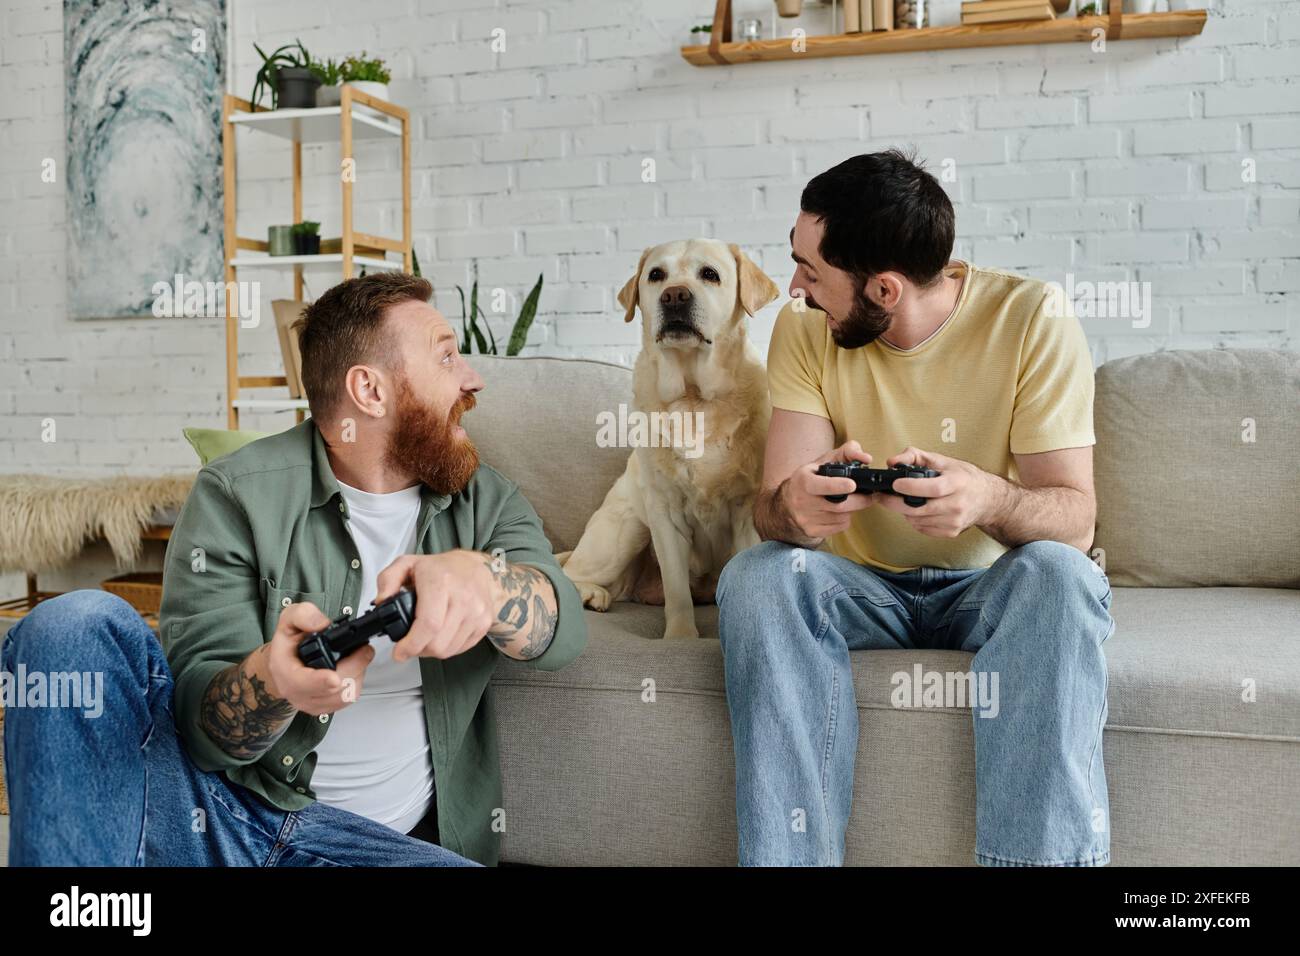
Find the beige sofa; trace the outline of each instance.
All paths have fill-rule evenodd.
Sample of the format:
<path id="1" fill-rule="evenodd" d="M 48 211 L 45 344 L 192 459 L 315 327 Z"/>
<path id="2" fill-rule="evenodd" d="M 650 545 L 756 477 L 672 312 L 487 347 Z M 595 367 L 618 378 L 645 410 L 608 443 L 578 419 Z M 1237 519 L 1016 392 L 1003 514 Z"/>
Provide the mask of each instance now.
<path id="1" fill-rule="evenodd" d="M 1097 538 L 1114 591 L 1115 633 L 1107 643 L 1110 707 L 1104 749 L 1112 812 L 1112 860 L 1117 865 L 1300 865 L 1300 354 L 1259 350 L 1171 351 L 1108 363 L 1097 371 L 1096 466 L 1099 506 Z M 505 861 L 533 864 L 734 864 L 735 849 L 733 756 L 714 608 L 697 608 L 701 640 L 663 642 L 661 609 L 619 603 L 605 615 L 588 611 L 589 647 L 575 665 L 551 674 L 504 662 L 494 680 L 506 797 Z M 970 654 L 944 651 L 854 652 L 854 671 L 861 730 L 846 862 L 860 865 L 973 864 L 974 774 L 972 714 L 961 709 L 896 709 L 889 703 L 890 674 L 916 663 L 937 670 L 965 670 Z M 624 466 L 628 450 L 596 447 L 597 415 L 631 401 L 631 373 L 622 367 L 582 360 L 475 358 L 486 383 L 471 427 L 484 458 L 518 482 L 538 511 L 556 551 L 573 548 L 587 520 Z"/>

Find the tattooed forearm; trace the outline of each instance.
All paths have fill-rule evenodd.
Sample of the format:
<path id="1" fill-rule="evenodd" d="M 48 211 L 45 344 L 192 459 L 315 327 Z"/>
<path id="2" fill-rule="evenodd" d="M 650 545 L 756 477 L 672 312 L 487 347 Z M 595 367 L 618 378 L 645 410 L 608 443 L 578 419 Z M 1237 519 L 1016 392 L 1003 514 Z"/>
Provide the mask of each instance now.
<path id="1" fill-rule="evenodd" d="M 497 613 L 497 619 L 488 632 L 488 638 L 503 654 L 521 660 L 533 659 L 544 652 L 553 638 L 558 617 L 558 609 L 554 588 L 545 574 L 529 566 L 508 564 L 500 559 L 485 556 L 488 569 L 505 597 Z"/>
<path id="2" fill-rule="evenodd" d="M 240 759 L 256 759 L 267 751 L 281 735 L 296 711 L 292 704 L 270 693 L 263 678 L 259 674 L 261 659 L 269 649 L 269 645 L 249 655 L 244 661 L 219 673 L 209 685 L 200 710 L 201 725 L 211 739 L 230 755 Z"/>

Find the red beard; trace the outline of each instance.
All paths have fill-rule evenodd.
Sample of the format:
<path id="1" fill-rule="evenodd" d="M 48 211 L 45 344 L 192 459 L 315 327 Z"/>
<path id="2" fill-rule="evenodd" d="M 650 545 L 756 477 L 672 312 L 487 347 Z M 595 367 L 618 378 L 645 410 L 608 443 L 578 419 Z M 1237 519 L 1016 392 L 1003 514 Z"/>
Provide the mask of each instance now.
<path id="1" fill-rule="evenodd" d="M 441 417 L 431 408 L 417 401 L 408 381 L 403 379 L 399 386 L 397 401 L 398 422 L 385 455 L 385 465 L 392 470 L 412 476 L 438 494 L 453 494 L 464 489 L 479 464 L 477 449 L 469 438 L 459 436 L 455 430 L 463 413 L 477 405 L 473 393 L 466 393 L 452 408 L 447 416 Z"/>

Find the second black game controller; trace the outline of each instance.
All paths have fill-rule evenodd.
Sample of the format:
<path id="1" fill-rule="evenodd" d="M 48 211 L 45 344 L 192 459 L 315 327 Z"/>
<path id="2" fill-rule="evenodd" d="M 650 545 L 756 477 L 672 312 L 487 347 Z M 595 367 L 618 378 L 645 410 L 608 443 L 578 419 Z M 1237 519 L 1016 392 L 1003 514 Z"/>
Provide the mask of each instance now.
<path id="1" fill-rule="evenodd" d="M 901 464 L 890 469 L 873 469 L 860 462 L 830 462 L 820 466 L 817 472 L 819 476 L 852 478 L 857 484 L 856 493 L 884 493 L 901 495 L 893 489 L 893 481 L 902 478 L 927 478 L 938 477 L 940 473 L 931 469 L 918 466 Z M 929 499 L 911 495 L 902 495 L 904 502 L 910 507 L 922 507 Z M 837 503 L 846 500 L 847 494 L 825 495 L 826 500 Z"/>
<path id="2" fill-rule="evenodd" d="M 335 669 L 339 661 L 365 645 L 376 635 L 385 634 L 395 642 L 407 634 L 414 619 L 415 609 L 415 591 L 403 589 L 393 596 L 379 603 L 354 620 L 343 616 L 322 631 L 313 633 L 302 639 L 298 646 L 299 659 L 308 667 Z"/>

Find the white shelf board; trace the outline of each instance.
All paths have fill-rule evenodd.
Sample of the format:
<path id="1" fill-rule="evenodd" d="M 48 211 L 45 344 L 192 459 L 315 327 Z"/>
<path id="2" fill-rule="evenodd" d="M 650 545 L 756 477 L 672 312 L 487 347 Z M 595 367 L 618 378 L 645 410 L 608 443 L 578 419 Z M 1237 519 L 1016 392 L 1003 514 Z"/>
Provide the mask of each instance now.
<path id="1" fill-rule="evenodd" d="M 233 407 L 246 410 L 269 411 L 288 411 L 308 408 L 308 402 L 304 399 L 236 399 L 231 403 Z"/>
<path id="2" fill-rule="evenodd" d="M 342 253 L 329 254 L 278 256 L 261 255 L 237 257 L 229 262 L 233 268 L 280 268 L 301 265 L 308 269 L 319 266 L 342 265 Z M 363 266 L 373 269 L 387 269 L 400 271 L 404 266 L 401 260 L 382 260 L 371 257 L 353 256 L 353 268 Z"/>
<path id="3" fill-rule="evenodd" d="M 336 143 L 340 141 L 341 106 L 272 110 L 249 113 L 235 112 L 231 114 L 230 121 L 237 125 L 260 130 L 282 138 L 301 143 Z M 392 136 L 401 137 L 401 123 L 361 105 L 355 103 L 352 109 L 354 139 L 379 139 Z"/>

